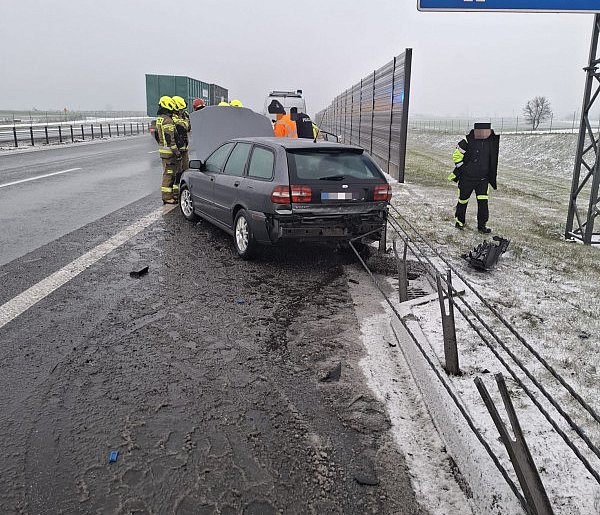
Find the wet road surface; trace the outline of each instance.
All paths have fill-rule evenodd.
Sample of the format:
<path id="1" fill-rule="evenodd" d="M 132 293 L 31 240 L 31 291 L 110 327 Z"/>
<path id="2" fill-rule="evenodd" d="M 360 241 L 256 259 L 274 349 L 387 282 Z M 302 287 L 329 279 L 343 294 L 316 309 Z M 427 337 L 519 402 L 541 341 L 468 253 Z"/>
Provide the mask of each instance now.
<path id="1" fill-rule="evenodd" d="M 390 422 L 381 404 L 372 397 L 357 364 L 364 353 L 343 266 L 354 261 L 352 254 L 316 247 L 271 249 L 250 263 L 236 257 L 230 236 L 204 222 L 192 225 L 176 209 L 0 329 L 0 438 L 4 458 L 0 464 L 0 513 L 358 513 L 420 514 L 403 461 L 388 432 Z M 156 192 L 55 240 L 0 268 L 2 304 L 161 205 Z M 319 381 L 340 362 L 343 368 L 339 381 Z M 150 273 L 136 280 L 128 274 L 147 265 Z M 118 462 L 108 464 L 108 452 L 119 451 Z"/>
<path id="2" fill-rule="evenodd" d="M 161 166 L 156 150 L 156 144 L 149 135 L 116 140 L 109 140 L 91 144 L 78 144 L 70 146 L 4 154 L 0 155 L 0 222 L 2 226 L 0 233 L 0 265 L 4 264 L 120 208 L 155 191 L 160 184 Z"/>

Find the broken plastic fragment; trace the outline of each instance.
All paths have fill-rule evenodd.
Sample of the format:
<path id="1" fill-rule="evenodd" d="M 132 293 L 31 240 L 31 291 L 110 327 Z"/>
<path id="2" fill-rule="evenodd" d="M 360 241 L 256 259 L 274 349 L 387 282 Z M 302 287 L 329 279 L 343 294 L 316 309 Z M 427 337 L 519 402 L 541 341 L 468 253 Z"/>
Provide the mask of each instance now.
<path id="1" fill-rule="evenodd" d="M 135 278 L 139 278 L 142 276 L 147 274 L 149 269 L 149 266 L 146 266 L 141 269 L 137 271 L 134 271 L 130 272 L 130 277 Z"/>
<path id="2" fill-rule="evenodd" d="M 119 452 L 120 451 L 110 451 L 108 459 L 109 463 L 113 463 L 117 461 L 118 460 Z"/>

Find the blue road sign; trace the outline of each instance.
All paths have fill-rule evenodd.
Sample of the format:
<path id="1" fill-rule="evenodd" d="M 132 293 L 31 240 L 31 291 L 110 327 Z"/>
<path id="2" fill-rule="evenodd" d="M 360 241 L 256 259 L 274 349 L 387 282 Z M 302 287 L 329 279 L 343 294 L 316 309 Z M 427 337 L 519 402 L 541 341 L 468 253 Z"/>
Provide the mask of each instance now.
<path id="1" fill-rule="evenodd" d="M 600 13 L 600 0 L 417 0 L 419 11 L 479 11 L 483 12 L 487 11 L 514 12 L 552 12 L 575 13 Z"/>

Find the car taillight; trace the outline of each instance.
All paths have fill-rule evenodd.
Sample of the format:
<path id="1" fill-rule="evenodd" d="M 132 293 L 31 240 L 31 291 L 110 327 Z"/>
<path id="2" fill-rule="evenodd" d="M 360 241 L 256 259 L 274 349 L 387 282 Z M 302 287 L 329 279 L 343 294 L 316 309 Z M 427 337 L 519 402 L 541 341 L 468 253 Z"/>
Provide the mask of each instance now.
<path id="1" fill-rule="evenodd" d="M 390 201 L 392 197 L 392 190 L 389 184 L 379 185 L 375 186 L 374 191 L 374 201 Z"/>
<path id="2" fill-rule="evenodd" d="M 272 203 L 277 204 L 290 204 L 290 192 L 288 186 L 278 186 L 272 191 L 271 199 Z"/>
<path id="3" fill-rule="evenodd" d="M 310 187 L 306 186 L 297 186 L 293 185 L 289 188 L 291 189 L 292 201 L 294 203 L 310 203 L 312 198 L 312 191 Z"/>

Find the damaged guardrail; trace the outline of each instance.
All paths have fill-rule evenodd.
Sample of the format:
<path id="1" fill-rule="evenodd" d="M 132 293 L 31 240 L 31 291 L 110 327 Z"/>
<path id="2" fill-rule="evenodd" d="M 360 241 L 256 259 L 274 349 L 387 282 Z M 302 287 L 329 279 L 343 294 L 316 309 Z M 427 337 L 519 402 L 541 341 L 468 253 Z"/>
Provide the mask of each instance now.
<path id="1" fill-rule="evenodd" d="M 466 277 L 412 226 L 401 213 L 392 206 L 387 226 L 393 237 L 392 246 L 398 269 L 398 300 L 402 305 L 408 298 L 407 256 L 409 252 L 421 266 L 437 289 L 444 345 L 445 366 L 440 366 L 429 356 L 380 284 L 355 246 L 356 239 L 350 243 L 359 260 L 410 337 L 424 359 L 452 400 L 466 423 L 485 450 L 526 513 L 540 514 L 553 513 L 549 501 L 532 459 L 529 463 L 524 438 L 517 445 L 507 440 L 503 430 L 498 424 L 497 410 L 488 402 L 479 377 L 474 380 L 506 447 L 523 492 L 515 484 L 470 415 L 468 409 L 449 383 L 450 375 L 461 375 L 455 320 L 455 313 L 462 317 L 517 385 L 528 397 L 553 430 L 567 446 L 596 482 L 600 485 L 600 471 L 584 454 L 583 449 L 600 458 L 600 451 L 588 436 L 589 424 L 579 424 L 541 379 L 535 375 L 513 349 L 515 345 L 528 352 L 533 359 L 542 365 L 551 378 L 584 410 L 577 415 L 590 417 L 593 423 L 600 424 L 600 418 L 596 412 L 574 389 L 477 290 Z M 497 245 L 489 244 L 485 253 L 471 254 L 480 261 L 474 267 L 483 270 L 491 268 L 508 246 L 508 240 L 496 239 Z M 453 277 L 459 279 L 472 297 L 479 303 L 477 307 L 453 286 Z M 517 413 L 507 405 L 503 395 L 513 429 L 518 425 Z M 397 242 L 402 242 L 404 249 L 400 258 Z M 549 405 L 548 409 L 543 405 L 534 389 Z M 569 427 L 569 432 L 560 427 L 559 422 Z M 499 328 L 505 329 L 509 334 L 502 336 Z M 550 414 L 550 406 L 558 416 Z"/>

